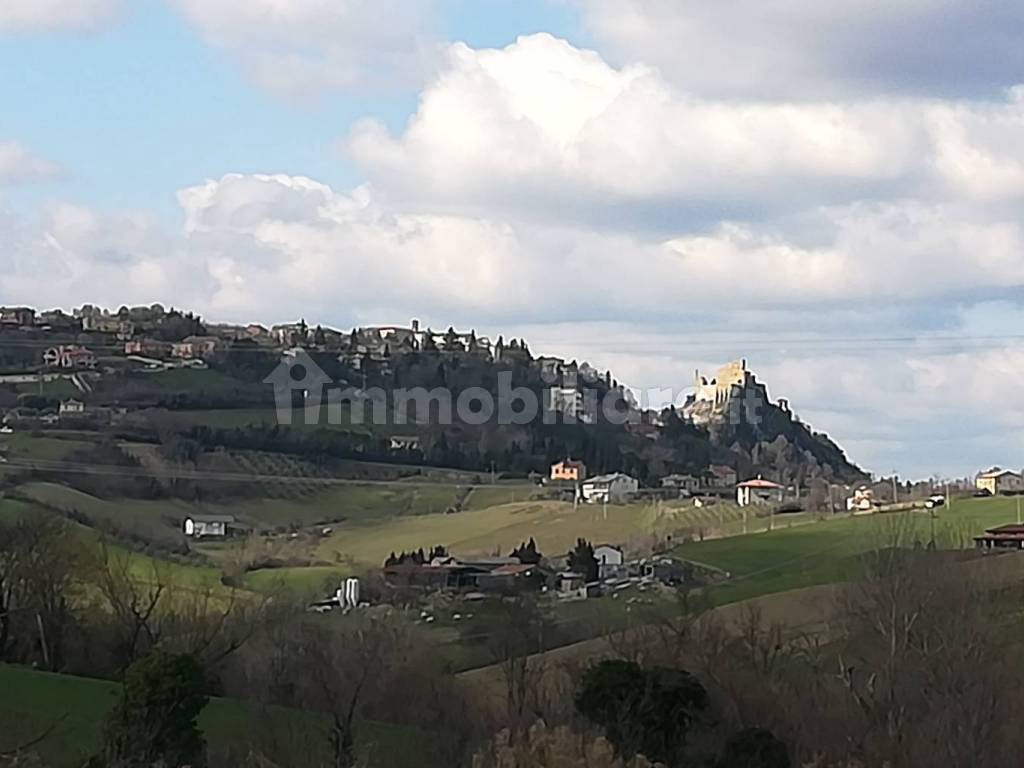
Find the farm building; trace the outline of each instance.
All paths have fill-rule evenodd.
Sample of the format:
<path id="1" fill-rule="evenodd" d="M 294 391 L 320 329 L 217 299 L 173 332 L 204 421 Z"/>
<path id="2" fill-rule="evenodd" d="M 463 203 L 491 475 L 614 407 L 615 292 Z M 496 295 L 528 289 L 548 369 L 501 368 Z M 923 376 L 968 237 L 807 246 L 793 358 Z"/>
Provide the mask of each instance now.
<path id="1" fill-rule="evenodd" d="M 671 474 L 661 479 L 660 483 L 662 488 L 671 489 L 676 489 L 690 493 L 694 493 L 698 491 L 701 485 L 700 479 L 692 475 L 686 474 Z"/>
<path id="2" fill-rule="evenodd" d="M 239 530 L 234 516 L 226 515 L 194 515 L 184 519 L 183 529 L 186 536 L 197 539 L 206 538 L 226 538 Z"/>
<path id="3" fill-rule="evenodd" d="M 581 495 L 584 501 L 591 503 L 624 503 L 631 499 L 637 492 L 639 485 L 637 479 L 622 473 L 613 473 L 592 478 L 584 482 L 581 487 Z"/>
<path id="4" fill-rule="evenodd" d="M 623 550 L 618 547 L 610 545 L 599 545 L 594 548 L 594 555 L 598 563 L 599 569 L 599 575 L 601 579 L 612 578 L 624 575 L 625 569 L 625 560 Z"/>
<path id="5" fill-rule="evenodd" d="M 737 485 L 737 504 L 742 507 L 758 504 L 766 504 L 779 503 L 783 500 L 784 486 L 759 477 Z"/>

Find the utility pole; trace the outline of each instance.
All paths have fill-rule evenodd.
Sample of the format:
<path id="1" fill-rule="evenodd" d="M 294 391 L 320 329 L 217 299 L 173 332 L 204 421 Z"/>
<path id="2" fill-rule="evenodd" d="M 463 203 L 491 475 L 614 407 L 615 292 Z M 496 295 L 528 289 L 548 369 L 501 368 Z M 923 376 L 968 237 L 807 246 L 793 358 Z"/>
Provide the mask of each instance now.
<path id="1" fill-rule="evenodd" d="M 898 492 L 897 473 L 896 469 L 893 469 L 892 483 L 893 495 L 893 503 L 897 504 L 899 500 L 898 497 Z"/>

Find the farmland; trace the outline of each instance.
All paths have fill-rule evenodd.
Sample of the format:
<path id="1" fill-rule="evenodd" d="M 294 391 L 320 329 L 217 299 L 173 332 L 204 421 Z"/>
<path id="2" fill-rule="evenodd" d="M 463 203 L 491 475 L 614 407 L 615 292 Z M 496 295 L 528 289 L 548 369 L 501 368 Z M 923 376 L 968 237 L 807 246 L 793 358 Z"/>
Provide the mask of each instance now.
<path id="1" fill-rule="evenodd" d="M 575 505 L 567 502 L 534 500 L 473 509 L 452 515 L 405 516 L 370 524 L 346 524 L 337 529 L 333 538 L 320 544 L 318 553 L 326 559 L 337 557 L 365 564 L 378 564 L 392 551 L 408 550 L 440 544 L 461 555 L 504 553 L 532 537 L 545 553 L 558 556 L 569 550 L 579 537 L 584 537 L 596 543 L 613 543 L 631 547 L 656 536 L 666 538 L 681 530 L 692 531 L 702 527 L 710 530 L 721 524 L 729 531 L 742 527 L 742 513 L 735 507 L 722 504 L 720 510 L 695 508 L 681 505 L 632 504 L 607 506 Z M 767 526 L 765 520 L 750 523 L 752 528 Z"/>

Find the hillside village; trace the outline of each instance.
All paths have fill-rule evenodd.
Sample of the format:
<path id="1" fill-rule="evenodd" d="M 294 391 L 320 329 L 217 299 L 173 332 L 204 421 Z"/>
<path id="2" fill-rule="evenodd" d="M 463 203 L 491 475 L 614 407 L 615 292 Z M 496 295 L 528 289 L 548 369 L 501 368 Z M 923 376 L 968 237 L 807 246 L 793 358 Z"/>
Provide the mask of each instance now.
<path id="1" fill-rule="evenodd" d="M 440 425 L 415 415 L 406 434 L 389 427 L 386 445 L 366 443 L 352 449 L 372 454 L 398 453 L 429 464 L 544 473 L 557 458 L 583 458 L 595 473 L 627 471 L 648 487 L 681 470 L 709 484 L 722 464 L 748 479 L 761 475 L 787 485 L 806 485 L 816 478 L 847 482 L 863 475 L 826 436 L 811 432 L 794 417 L 785 400 L 770 404 L 766 390 L 742 362 L 726 366 L 710 384 L 701 376 L 688 404 L 680 410 L 638 412 L 631 395 L 611 375 L 584 362 L 533 356 L 525 340 L 491 339 L 451 328 L 441 333 L 418 325 L 360 328 L 343 331 L 298 322 L 270 327 L 205 323 L 193 314 L 154 305 L 109 311 L 86 305 L 69 313 L 14 307 L 0 309 L 0 401 L 6 423 L 49 428 L 71 420 L 80 425 L 143 429 L 156 411 L 267 408 L 274 392 L 263 382 L 281 360 L 302 351 L 323 368 L 333 381 L 361 390 L 417 386 L 462 389 L 476 385 L 494 390 L 495 373 L 509 370 L 516 385 L 536 390 L 545 411 L 559 415 L 553 429 L 530 426 L 501 430 L 464 424 Z M 587 399 L 587 390 L 614 397 L 623 416 L 615 427 Z M 753 393 L 763 405 L 760 424 L 753 424 L 734 406 Z M 166 385 L 177 371 L 180 391 Z"/>

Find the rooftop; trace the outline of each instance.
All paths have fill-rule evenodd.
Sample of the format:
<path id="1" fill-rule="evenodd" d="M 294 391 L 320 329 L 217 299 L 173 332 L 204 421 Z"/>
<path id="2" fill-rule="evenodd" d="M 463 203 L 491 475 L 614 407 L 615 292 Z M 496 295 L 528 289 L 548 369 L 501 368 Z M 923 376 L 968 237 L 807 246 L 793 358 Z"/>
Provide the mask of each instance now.
<path id="1" fill-rule="evenodd" d="M 737 484 L 739 488 L 770 489 L 783 489 L 784 486 L 761 478 L 757 478 Z"/>

